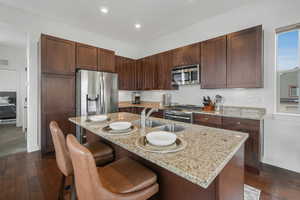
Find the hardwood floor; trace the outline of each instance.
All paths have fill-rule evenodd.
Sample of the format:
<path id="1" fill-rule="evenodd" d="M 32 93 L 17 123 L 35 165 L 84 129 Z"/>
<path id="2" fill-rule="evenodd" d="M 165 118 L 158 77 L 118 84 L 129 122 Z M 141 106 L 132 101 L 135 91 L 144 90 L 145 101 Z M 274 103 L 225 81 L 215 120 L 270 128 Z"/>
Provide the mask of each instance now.
<path id="1" fill-rule="evenodd" d="M 61 176 L 57 167 L 54 156 L 49 156 L 42 158 L 39 152 L 29 153 L 31 154 L 21 153 L 0 158 L 0 200 L 53 200 L 57 199 L 59 184 Z M 300 200 L 300 174 L 281 169 L 266 165 L 263 166 L 263 171 L 259 176 L 249 173 L 245 174 L 246 183 L 252 186 L 262 190 L 261 200 Z"/>

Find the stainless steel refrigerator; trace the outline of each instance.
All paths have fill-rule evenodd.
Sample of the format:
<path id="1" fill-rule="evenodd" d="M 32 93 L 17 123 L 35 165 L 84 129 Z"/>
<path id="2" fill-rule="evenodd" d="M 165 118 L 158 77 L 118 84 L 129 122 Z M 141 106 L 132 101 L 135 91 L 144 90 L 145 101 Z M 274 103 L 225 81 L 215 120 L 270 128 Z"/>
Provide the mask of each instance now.
<path id="1" fill-rule="evenodd" d="M 118 75 L 115 73 L 102 72 L 86 70 L 80 70 L 76 72 L 76 116 L 87 116 L 87 120 L 89 115 L 105 114 L 119 111 L 118 110 Z M 76 131 L 76 135 L 80 142 L 83 142 L 84 140 L 83 130 L 77 126 Z"/>

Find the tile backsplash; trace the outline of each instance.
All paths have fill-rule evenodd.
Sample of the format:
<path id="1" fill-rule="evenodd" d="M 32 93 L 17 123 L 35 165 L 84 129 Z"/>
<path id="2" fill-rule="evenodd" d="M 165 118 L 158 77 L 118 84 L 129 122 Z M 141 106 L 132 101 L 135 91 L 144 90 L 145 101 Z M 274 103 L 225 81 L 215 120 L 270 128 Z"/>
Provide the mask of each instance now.
<path id="1" fill-rule="evenodd" d="M 180 86 L 178 90 L 171 90 L 169 91 L 163 90 L 141 91 L 141 101 L 161 101 L 163 94 L 168 93 L 172 95 L 172 103 L 188 104 L 192 104 L 201 105 L 203 96 L 207 96 L 214 97 L 217 93 L 225 98 L 224 105 L 231 106 L 238 106 L 259 107 L 264 108 L 268 107 L 266 97 L 267 95 L 265 89 L 200 89 L 198 84 L 191 86 Z M 131 91 L 119 91 L 119 101 L 131 101 Z"/>

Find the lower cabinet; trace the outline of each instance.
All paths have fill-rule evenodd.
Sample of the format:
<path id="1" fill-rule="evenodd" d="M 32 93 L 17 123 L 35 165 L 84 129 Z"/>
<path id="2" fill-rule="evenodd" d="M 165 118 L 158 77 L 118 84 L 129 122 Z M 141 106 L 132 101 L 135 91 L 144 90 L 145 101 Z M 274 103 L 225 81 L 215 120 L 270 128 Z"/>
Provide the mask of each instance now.
<path id="1" fill-rule="evenodd" d="M 217 128 L 222 128 L 222 117 L 210 115 L 204 114 L 198 114 L 194 113 L 193 116 L 193 123 L 196 124 Z"/>
<path id="2" fill-rule="evenodd" d="M 253 120 L 236 118 L 216 116 L 204 114 L 193 114 L 193 123 L 205 126 L 230 130 L 244 132 L 249 134 L 249 138 L 247 140 L 245 144 L 245 166 L 247 170 L 255 173 L 259 173 L 260 167 L 260 151 L 261 153 L 260 144 L 261 144 L 260 137 L 261 132 L 260 131 L 260 127 L 261 125 L 259 120 Z"/>
<path id="3" fill-rule="evenodd" d="M 140 115 L 144 108 L 145 107 L 122 107 L 124 108 L 119 108 L 119 112 L 126 112 L 135 114 L 139 114 Z M 151 115 L 151 117 L 163 118 L 164 117 L 164 113 L 163 110 L 159 110 L 158 112 L 153 112 Z M 151 108 L 147 108 L 147 113 L 150 109 Z"/>
<path id="4" fill-rule="evenodd" d="M 246 168 L 251 171 L 258 173 L 260 168 L 260 154 L 261 150 L 260 147 L 260 143 L 263 141 L 260 141 L 260 121 L 258 120 L 241 119 L 237 118 L 223 117 L 223 128 L 225 129 L 237 131 L 244 132 L 249 134 L 249 138 L 247 140 L 245 144 L 245 160 Z"/>

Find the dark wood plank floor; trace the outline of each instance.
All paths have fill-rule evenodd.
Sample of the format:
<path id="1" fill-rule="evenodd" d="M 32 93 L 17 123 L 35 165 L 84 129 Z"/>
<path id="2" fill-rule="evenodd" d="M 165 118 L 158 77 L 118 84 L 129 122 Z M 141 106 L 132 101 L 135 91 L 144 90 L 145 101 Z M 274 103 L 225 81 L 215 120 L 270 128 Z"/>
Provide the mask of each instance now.
<path id="1" fill-rule="evenodd" d="M 61 176 L 58 170 L 54 156 L 49 156 L 45 158 L 41 157 L 39 152 L 29 154 L 21 153 L 0 158 L 0 200 L 53 200 L 57 199 L 60 177 Z M 246 173 L 246 183 L 262 190 L 261 200 L 300 200 L 300 174 L 277 168 L 265 165 L 264 164 L 263 171 L 259 176 L 250 173 Z"/>

